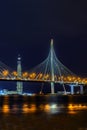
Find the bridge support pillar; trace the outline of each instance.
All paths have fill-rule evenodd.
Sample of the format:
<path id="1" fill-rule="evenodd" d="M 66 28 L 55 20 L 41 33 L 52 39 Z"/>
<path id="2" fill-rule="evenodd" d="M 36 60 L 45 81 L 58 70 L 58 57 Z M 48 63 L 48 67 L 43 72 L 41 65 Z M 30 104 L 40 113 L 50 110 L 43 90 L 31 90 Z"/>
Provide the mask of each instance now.
<path id="1" fill-rule="evenodd" d="M 50 56 L 51 69 L 51 80 L 54 81 L 55 80 L 54 75 L 54 55 L 53 51 L 54 53 L 53 44 L 53 39 L 51 39 L 51 49 L 50 53 L 51 57 Z M 52 94 L 56 93 L 54 91 L 54 82 L 51 82 L 51 94 Z"/>
<path id="2" fill-rule="evenodd" d="M 55 92 L 54 88 L 54 84 L 55 83 L 51 82 L 51 94 L 54 94 Z"/>
<path id="3" fill-rule="evenodd" d="M 72 96 L 74 93 L 74 85 L 70 85 L 71 92 L 70 90 Z"/>
<path id="4" fill-rule="evenodd" d="M 80 85 L 80 94 L 83 94 L 83 87 L 84 86 Z"/>

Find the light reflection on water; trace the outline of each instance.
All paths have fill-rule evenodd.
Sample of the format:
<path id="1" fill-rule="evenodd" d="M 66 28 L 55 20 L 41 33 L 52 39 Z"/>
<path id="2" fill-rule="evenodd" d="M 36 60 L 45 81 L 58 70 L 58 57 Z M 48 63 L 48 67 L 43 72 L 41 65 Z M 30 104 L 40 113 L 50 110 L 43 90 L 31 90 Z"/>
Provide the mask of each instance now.
<path id="1" fill-rule="evenodd" d="M 43 103 L 39 102 L 38 105 L 36 102 L 32 103 L 26 102 L 27 103 L 23 102 L 21 103 L 23 104 L 14 103 L 10 103 L 8 98 L 6 96 L 3 102 L 3 104 L 0 108 L 0 112 L 3 113 L 32 113 L 41 112 L 49 114 L 54 114 L 63 113 L 74 114 L 78 113 L 78 112 L 83 110 L 87 110 L 87 104 L 78 104 L 74 103 L 76 104 L 72 103 L 66 104 L 50 103 Z"/>
<path id="2" fill-rule="evenodd" d="M 85 116 L 87 116 L 87 104 L 85 103 L 76 103 L 68 102 L 64 103 L 54 102 L 44 102 L 38 99 L 32 101 L 27 99 L 27 97 L 19 98 L 21 97 L 10 97 L 6 96 L 0 100 L 0 112 L 1 116 L 0 123 L 0 130 L 44 130 L 48 129 L 53 130 L 78 130 L 82 129 L 85 130 L 87 125 L 86 126 L 86 121 Z"/>

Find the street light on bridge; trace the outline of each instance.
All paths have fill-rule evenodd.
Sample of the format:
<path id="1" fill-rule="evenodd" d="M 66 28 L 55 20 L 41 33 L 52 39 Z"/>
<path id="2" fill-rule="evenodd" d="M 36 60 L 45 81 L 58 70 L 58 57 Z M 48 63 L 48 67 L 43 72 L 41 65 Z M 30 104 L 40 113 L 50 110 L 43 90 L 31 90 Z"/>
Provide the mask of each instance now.
<path id="1" fill-rule="evenodd" d="M 5 77 L 9 75 L 9 71 L 8 70 L 4 70 L 2 73 L 4 77 L 5 75 Z"/>

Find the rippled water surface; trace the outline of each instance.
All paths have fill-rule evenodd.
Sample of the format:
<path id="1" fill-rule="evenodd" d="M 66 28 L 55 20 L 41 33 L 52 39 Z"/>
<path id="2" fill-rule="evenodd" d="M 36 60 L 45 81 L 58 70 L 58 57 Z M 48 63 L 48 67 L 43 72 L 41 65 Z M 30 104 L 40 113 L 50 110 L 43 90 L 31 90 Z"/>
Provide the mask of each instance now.
<path id="1" fill-rule="evenodd" d="M 50 102 L 46 101 L 48 102 L 39 99 L 40 97 L 36 99 L 30 100 L 27 96 L 23 97 L 15 96 L 10 97 L 8 96 L 3 96 L 5 97 L 0 97 L 0 130 L 49 130 L 47 129 L 52 130 L 87 130 L 87 104 L 85 103 L 79 103 L 65 102 L 67 103 L 61 102 L 56 102 L 54 101 Z"/>

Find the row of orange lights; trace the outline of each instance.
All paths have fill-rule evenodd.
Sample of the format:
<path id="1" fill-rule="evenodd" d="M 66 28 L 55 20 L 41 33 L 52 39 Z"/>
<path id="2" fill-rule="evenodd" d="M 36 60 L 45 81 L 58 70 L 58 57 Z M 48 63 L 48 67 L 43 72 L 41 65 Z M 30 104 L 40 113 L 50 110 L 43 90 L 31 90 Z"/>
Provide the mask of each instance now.
<path id="1" fill-rule="evenodd" d="M 69 82 L 75 82 L 87 84 L 87 78 L 82 78 L 74 76 L 68 76 L 64 77 L 66 76 L 62 76 L 60 77 L 55 75 L 54 77 L 56 81 L 60 81 Z M 32 79 L 38 78 L 36 79 L 42 79 L 43 78 L 45 80 L 51 80 L 51 76 L 48 74 L 44 74 L 40 73 L 38 74 L 34 73 L 34 72 L 29 74 L 28 72 L 24 72 L 23 74 L 22 72 L 22 78 L 24 78 L 29 79 L 27 78 Z M 2 75 L 5 77 L 9 76 L 10 72 L 8 70 L 4 70 L 3 72 L 2 70 Z M 17 79 L 18 75 L 18 74 L 15 70 L 13 73 L 12 71 L 12 76 L 16 77 Z"/>

